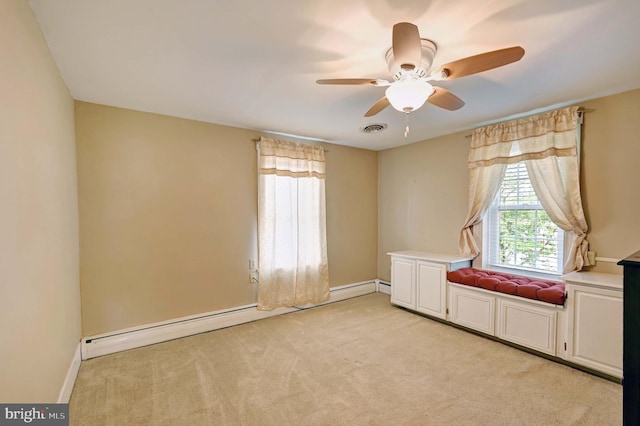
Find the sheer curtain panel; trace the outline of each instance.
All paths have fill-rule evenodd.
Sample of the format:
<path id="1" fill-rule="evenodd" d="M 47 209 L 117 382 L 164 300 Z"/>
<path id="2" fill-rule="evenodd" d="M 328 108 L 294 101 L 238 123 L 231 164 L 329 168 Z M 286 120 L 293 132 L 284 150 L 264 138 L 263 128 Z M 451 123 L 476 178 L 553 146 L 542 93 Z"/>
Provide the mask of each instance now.
<path id="1" fill-rule="evenodd" d="M 564 273 L 579 270 L 589 265 L 587 254 L 588 244 L 586 239 L 587 225 L 582 206 L 579 182 L 579 162 L 577 156 L 577 129 L 579 124 L 578 107 L 568 107 L 525 118 L 480 128 L 473 131 L 469 158 L 470 178 L 469 201 L 469 212 L 460 236 L 459 249 L 462 254 L 479 255 L 479 250 L 472 233 L 472 227 L 480 222 L 484 214 L 491 203 L 502 180 L 505 165 L 524 161 L 535 192 L 546 212 L 554 223 L 569 234 L 572 240 L 570 250 L 564 266 Z"/>
<path id="2" fill-rule="evenodd" d="M 258 216 L 259 262 L 258 309 L 264 310 L 325 301 L 329 299 L 329 285 L 326 234 L 325 180 L 325 155 L 322 147 L 262 137 L 258 143 L 259 161 L 259 212 Z"/>

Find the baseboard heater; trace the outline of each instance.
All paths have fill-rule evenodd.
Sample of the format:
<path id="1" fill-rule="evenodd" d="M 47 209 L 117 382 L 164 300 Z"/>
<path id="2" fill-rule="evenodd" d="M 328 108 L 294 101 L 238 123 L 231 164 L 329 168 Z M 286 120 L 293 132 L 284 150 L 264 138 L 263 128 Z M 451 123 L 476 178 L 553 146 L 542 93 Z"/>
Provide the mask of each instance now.
<path id="1" fill-rule="evenodd" d="M 377 291 L 382 293 L 390 295 L 391 293 L 391 284 L 387 282 L 379 280 L 378 281 L 378 289 Z"/>
<path id="2" fill-rule="evenodd" d="M 254 304 L 161 322 L 126 329 L 84 338 L 81 345 L 83 360 L 175 339 L 228 327 L 318 306 L 363 295 L 377 291 L 378 284 L 377 280 L 373 280 L 336 287 L 330 289 L 330 299 L 322 303 L 289 308 L 280 308 L 269 311 L 257 311 L 257 304 Z"/>

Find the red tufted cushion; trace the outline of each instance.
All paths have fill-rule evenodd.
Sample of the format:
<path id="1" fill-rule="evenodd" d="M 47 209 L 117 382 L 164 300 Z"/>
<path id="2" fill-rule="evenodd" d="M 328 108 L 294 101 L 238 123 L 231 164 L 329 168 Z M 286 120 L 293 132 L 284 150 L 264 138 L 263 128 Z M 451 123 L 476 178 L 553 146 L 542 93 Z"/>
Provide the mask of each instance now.
<path id="1" fill-rule="evenodd" d="M 495 291 L 522 297 L 546 302 L 559 305 L 564 305 L 565 297 L 565 287 L 564 283 L 555 281 L 532 278 L 500 272 L 471 268 L 463 268 L 447 273 L 447 279 L 452 282 L 486 289 L 491 291 Z"/>

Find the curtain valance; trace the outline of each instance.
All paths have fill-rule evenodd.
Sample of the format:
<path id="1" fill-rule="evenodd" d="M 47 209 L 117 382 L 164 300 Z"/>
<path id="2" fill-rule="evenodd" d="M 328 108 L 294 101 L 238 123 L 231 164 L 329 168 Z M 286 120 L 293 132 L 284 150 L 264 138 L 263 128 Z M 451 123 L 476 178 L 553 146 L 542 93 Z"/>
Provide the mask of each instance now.
<path id="1" fill-rule="evenodd" d="M 484 167 L 496 164 L 512 164 L 522 161 L 540 159 L 552 156 L 559 157 L 576 156 L 576 129 L 578 125 L 578 107 L 574 106 L 548 112 L 525 118 L 510 121 L 477 129 L 472 134 L 472 139 L 469 157 L 469 168 Z"/>
<path id="2" fill-rule="evenodd" d="M 296 178 L 305 177 L 315 177 L 321 179 L 325 179 L 325 156 L 323 147 L 315 145 L 309 145 L 261 137 L 259 142 L 260 156 L 260 161 L 259 166 L 260 174 L 274 174 L 280 176 L 287 176 Z"/>

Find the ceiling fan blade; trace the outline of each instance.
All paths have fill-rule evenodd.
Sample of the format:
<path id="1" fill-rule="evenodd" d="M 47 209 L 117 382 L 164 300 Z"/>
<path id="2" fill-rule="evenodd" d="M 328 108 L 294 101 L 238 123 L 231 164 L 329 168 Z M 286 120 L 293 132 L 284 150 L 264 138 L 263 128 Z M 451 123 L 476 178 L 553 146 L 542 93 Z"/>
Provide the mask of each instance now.
<path id="1" fill-rule="evenodd" d="M 364 117 L 369 117 L 377 114 L 390 105 L 390 103 L 388 99 L 384 96 L 379 100 L 365 113 Z"/>
<path id="2" fill-rule="evenodd" d="M 422 55 L 422 50 L 419 32 L 417 26 L 406 22 L 394 24 L 392 35 L 392 46 L 394 61 L 399 64 L 401 69 L 405 69 L 412 70 L 420 64 Z"/>
<path id="3" fill-rule="evenodd" d="M 378 81 L 377 79 L 357 78 L 346 78 L 342 79 L 321 79 L 316 81 L 316 83 L 321 84 L 344 85 L 376 85 Z"/>
<path id="4" fill-rule="evenodd" d="M 515 62 L 521 59 L 525 52 L 523 48 L 519 46 L 497 50 L 476 55 L 457 60 L 441 66 L 441 68 L 446 74 L 445 80 L 449 80 L 474 74 L 499 67 Z"/>
<path id="5" fill-rule="evenodd" d="M 434 93 L 426 100 L 430 103 L 434 105 L 451 111 L 456 110 L 462 108 L 466 103 L 451 92 L 443 88 L 439 87 L 434 87 Z"/>

